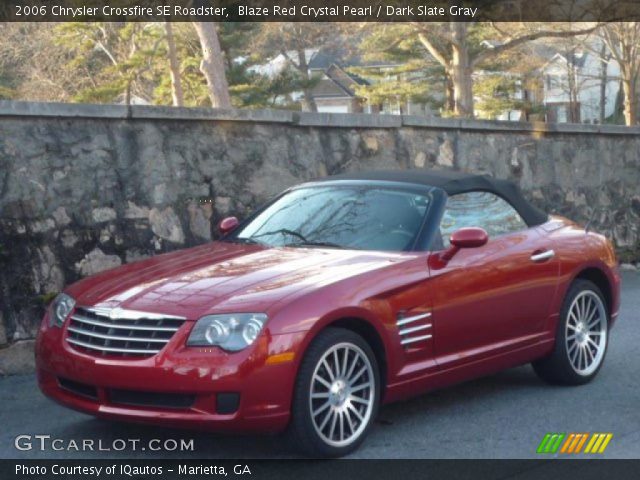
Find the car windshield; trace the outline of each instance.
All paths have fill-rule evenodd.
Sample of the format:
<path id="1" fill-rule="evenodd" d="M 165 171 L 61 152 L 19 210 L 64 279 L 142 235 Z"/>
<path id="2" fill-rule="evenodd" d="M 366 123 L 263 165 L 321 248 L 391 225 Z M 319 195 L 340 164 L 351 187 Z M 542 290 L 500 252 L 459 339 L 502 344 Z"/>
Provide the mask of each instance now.
<path id="1" fill-rule="evenodd" d="M 352 186 L 314 186 L 295 189 L 282 196 L 260 213 L 230 240 L 260 243 L 270 246 L 311 246 L 369 250 L 402 251 L 411 248 L 419 232 L 429 204 L 429 197 L 407 191 L 372 187 Z"/>

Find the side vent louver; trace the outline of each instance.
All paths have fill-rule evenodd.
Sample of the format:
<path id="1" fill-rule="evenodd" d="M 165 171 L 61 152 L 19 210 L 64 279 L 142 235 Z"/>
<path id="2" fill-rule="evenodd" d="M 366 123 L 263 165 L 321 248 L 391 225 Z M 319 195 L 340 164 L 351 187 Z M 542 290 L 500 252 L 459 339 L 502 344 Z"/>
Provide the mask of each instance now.
<path id="1" fill-rule="evenodd" d="M 406 316 L 402 313 L 399 314 L 397 322 L 398 332 L 401 338 L 401 345 L 406 346 L 420 342 L 424 343 L 432 338 L 431 332 L 432 324 L 428 323 L 431 316 L 430 312 L 422 313 L 416 315 Z M 416 345 L 417 348 L 422 345 Z"/>

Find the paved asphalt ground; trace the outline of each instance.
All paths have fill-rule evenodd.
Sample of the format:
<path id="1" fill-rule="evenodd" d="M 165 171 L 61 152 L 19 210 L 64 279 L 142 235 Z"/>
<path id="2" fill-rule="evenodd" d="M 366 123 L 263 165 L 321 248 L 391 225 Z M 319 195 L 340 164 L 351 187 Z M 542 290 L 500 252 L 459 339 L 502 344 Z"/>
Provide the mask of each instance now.
<path id="1" fill-rule="evenodd" d="M 602 458 L 640 458 L 640 273 L 624 273 L 621 315 L 612 333 L 608 355 L 598 376 L 591 384 L 580 387 L 552 387 L 540 382 L 528 365 L 444 390 L 431 393 L 410 401 L 384 407 L 370 436 L 353 458 L 541 458 L 534 453 L 545 432 L 612 432 L 614 436 Z M 37 388 L 34 375 L 0 378 L 0 458 L 142 458 L 146 459 L 187 458 L 231 459 L 238 458 L 284 458 L 296 456 L 279 437 L 254 437 L 228 436 L 106 422 L 65 409 L 43 397 Z M 164 453 L 145 451 L 101 452 L 19 451 L 14 448 L 14 438 L 21 434 L 47 434 L 66 441 L 88 439 L 108 445 L 115 439 L 139 438 L 144 443 L 154 438 L 194 439 L 195 451 Z"/>

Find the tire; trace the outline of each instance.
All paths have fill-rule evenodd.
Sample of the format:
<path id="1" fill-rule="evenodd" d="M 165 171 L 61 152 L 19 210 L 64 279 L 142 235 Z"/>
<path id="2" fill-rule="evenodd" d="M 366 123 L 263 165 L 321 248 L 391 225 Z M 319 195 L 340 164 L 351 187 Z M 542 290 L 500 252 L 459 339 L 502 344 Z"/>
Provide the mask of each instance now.
<path id="1" fill-rule="evenodd" d="M 340 328 L 328 328 L 318 334 L 306 351 L 296 379 L 292 408 L 292 419 L 289 428 L 289 436 L 294 446 L 305 454 L 314 457 L 338 457 L 343 456 L 357 449 L 368 433 L 377 415 L 380 397 L 380 375 L 376 358 L 369 344 L 361 337 L 352 331 Z M 362 386 L 369 383 L 368 387 Z"/>
<path id="2" fill-rule="evenodd" d="M 578 279 L 571 284 L 562 306 L 558 323 L 555 346 L 553 352 L 546 358 L 533 362 L 533 368 L 540 378 L 549 383 L 559 385 L 580 385 L 588 383 L 596 376 L 604 361 L 608 345 L 609 314 L 601 291 L 594 283 L 583 279 Z"/>

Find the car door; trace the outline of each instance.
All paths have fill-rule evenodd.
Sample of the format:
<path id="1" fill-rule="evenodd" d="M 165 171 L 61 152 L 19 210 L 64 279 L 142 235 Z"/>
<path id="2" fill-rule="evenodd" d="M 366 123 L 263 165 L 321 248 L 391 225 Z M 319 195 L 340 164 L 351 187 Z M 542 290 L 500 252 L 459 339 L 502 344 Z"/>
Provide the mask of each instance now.
<path id="1" fill-rule="evenodd" d="M 542 338 L 544 325 L 556 287 L 558 271 L 558 261 L 548 240 L 538 229 L 528 227 L 513 206 L 499 196 L 489 192 L 469 192 L 448 197 L 440 227 L 441 247 L 448 248 L 448 237 L 456 230 L 463 227 L 482 227 L 489 235 L 489 241 L 483 247 L 462 249 L 445 265 L 431 269 L 429 282 L 433 293 L 433 314 L 434 344 L 436 361 L 441 368 L 447 368 L 489 357 L 534 344 Z"/>

